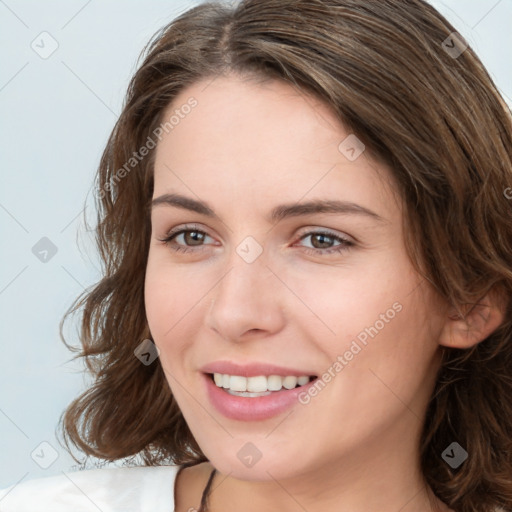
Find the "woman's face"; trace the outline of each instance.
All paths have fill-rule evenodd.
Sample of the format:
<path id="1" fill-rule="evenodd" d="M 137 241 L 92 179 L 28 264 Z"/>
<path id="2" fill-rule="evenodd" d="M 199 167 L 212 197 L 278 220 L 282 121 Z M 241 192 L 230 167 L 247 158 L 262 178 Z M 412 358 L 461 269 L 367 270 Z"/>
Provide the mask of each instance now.
<path id="1" fill-rule="evenodd" d="M 325 468 L 351 468 L 380 460 L 385 467 L 412 462 L 440 360 L 438 338 L 443 322 L 440 303 L 410 263 L 403 244 L 402 211 L 387 167 L 370 159 L 360 142 L 346 131 L 326 106 L 277 80 L 260 84 L 232 76 L 199 82 L 182 91 L 166 114 L 165 121 L 178 109 L 173 128 L 164 133 L 156 149 L 154 199 L 171 195 L 153 206 L 151 242 L 146 274 L 145 297 L 147 317 L 167 381 L 199 446 L 218 470 L 242 479 L 263 480 L 284 478 Z M 220 385 L 257 390 L 286 386 L 265 396 L 235 396 L 213 382 L 211 374 L 216 373 Z M 318 379 L 294 389 L 294 377 L 314 376 Z M 176 235 L 167 245 L 162 241 L 171 229 Z"/>

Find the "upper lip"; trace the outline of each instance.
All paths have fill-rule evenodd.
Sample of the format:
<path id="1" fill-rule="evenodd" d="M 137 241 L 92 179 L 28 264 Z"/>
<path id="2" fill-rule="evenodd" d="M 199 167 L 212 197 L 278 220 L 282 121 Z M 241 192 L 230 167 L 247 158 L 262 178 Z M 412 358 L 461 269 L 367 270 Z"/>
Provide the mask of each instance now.
<path id="1" fill-rule="evenodd" d="M 275 365 L 261 362 L 262 363 L 256 362 L 248 364 L 240 364 L 228 361 L 216 361 L 203 366 L 200 370 L 205 373 L 216 373 L 248 377 L 277 375 L 282 376 L 315 376 L 314 372 L 308 370 L 304 370 Z"/>

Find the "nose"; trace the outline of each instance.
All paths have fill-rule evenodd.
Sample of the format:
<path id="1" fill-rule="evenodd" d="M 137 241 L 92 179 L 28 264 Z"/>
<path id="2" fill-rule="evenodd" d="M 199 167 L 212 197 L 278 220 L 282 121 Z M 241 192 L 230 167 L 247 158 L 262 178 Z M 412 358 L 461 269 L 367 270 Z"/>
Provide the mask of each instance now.
<path id="1" fill-rule="evenodd" d="M 279 332 L 283 328 L 285 321 L 285 311 L 284 304 L 286 288 L 267 265 L 265 260 L 261 256 L 255 262 L 248 263 L 236 255 L 230 261 L 231 265 L 218 284 L 212 291 L 212 299 L 205 318 L 206 326 L 214 331 L 224 339 L 233 342 L 241 342 L 257 336 L 262 337 Z"/>

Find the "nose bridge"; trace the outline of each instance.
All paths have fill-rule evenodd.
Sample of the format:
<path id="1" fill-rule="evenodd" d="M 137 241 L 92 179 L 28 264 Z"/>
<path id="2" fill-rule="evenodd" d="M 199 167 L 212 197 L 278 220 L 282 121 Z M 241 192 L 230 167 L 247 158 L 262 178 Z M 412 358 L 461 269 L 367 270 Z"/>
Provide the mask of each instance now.
<path id="1" fill-rule="evenodd" d="M 223 280 L 227 283 L 220 283 L 220 286 L 224 285 L 224 288 L 229 288 L 229 292 L 241 293 L 244 294 L 244 286 L 257 287 L 263 276 L 272 275 L 267 265 L 270 264 L 268 256 L 268 249 L 264 248 L 264 235 L 258 236 L 258 241 L 253 235 L 246 235 L 239 243 L 233 246 L 227 258 L 226 262 L 229 272 Z"/>
<path id="2" fill-rule="evenodd" d="M 228 265 L 229 270 L 222 279 L 215 294 L 215 300 L 218 304 L 224 300 L 230 301 L 240 301 L 246 304 L 251 304 L 266 298 L 265 286 L 268 286 L 269 278 L 273 274 L 267 266 L 269 262 L 266 254 L 259 243 L 257 248 L 254 242 L 247 241 L 243 240 L 235 249 L 229 258 Z"/>
<path id="3" fill-rule="evenodd" d="M 258 330 L 271 331 L 279 328 L 282 321 L 282 306 L 281 301 L 282 295 L 277 291 L 278 281 L 270 270 L 267 255 L 262 246 L 254 239 L 250 240 L 244 239 L 235 249 L 227 263 L 228 269 L 212 292 L 212 302 L 208 313 L 207 324 L 219 332 L 224 337 L 236 340 L 248 330 Z"/>

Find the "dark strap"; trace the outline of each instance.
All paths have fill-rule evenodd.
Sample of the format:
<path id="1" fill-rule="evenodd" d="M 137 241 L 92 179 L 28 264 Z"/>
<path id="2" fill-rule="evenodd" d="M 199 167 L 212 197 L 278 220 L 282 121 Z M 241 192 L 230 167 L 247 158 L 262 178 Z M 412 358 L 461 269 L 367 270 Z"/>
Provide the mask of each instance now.
<path id="1" fill-rule="evenodd" d="M 208 501 L 210 490 L 216 470 L 217 469 L 213 468 L 208 481 L 203 492 L 200 505 L 198 512 L 207 512 L 208 510 Z"/>

